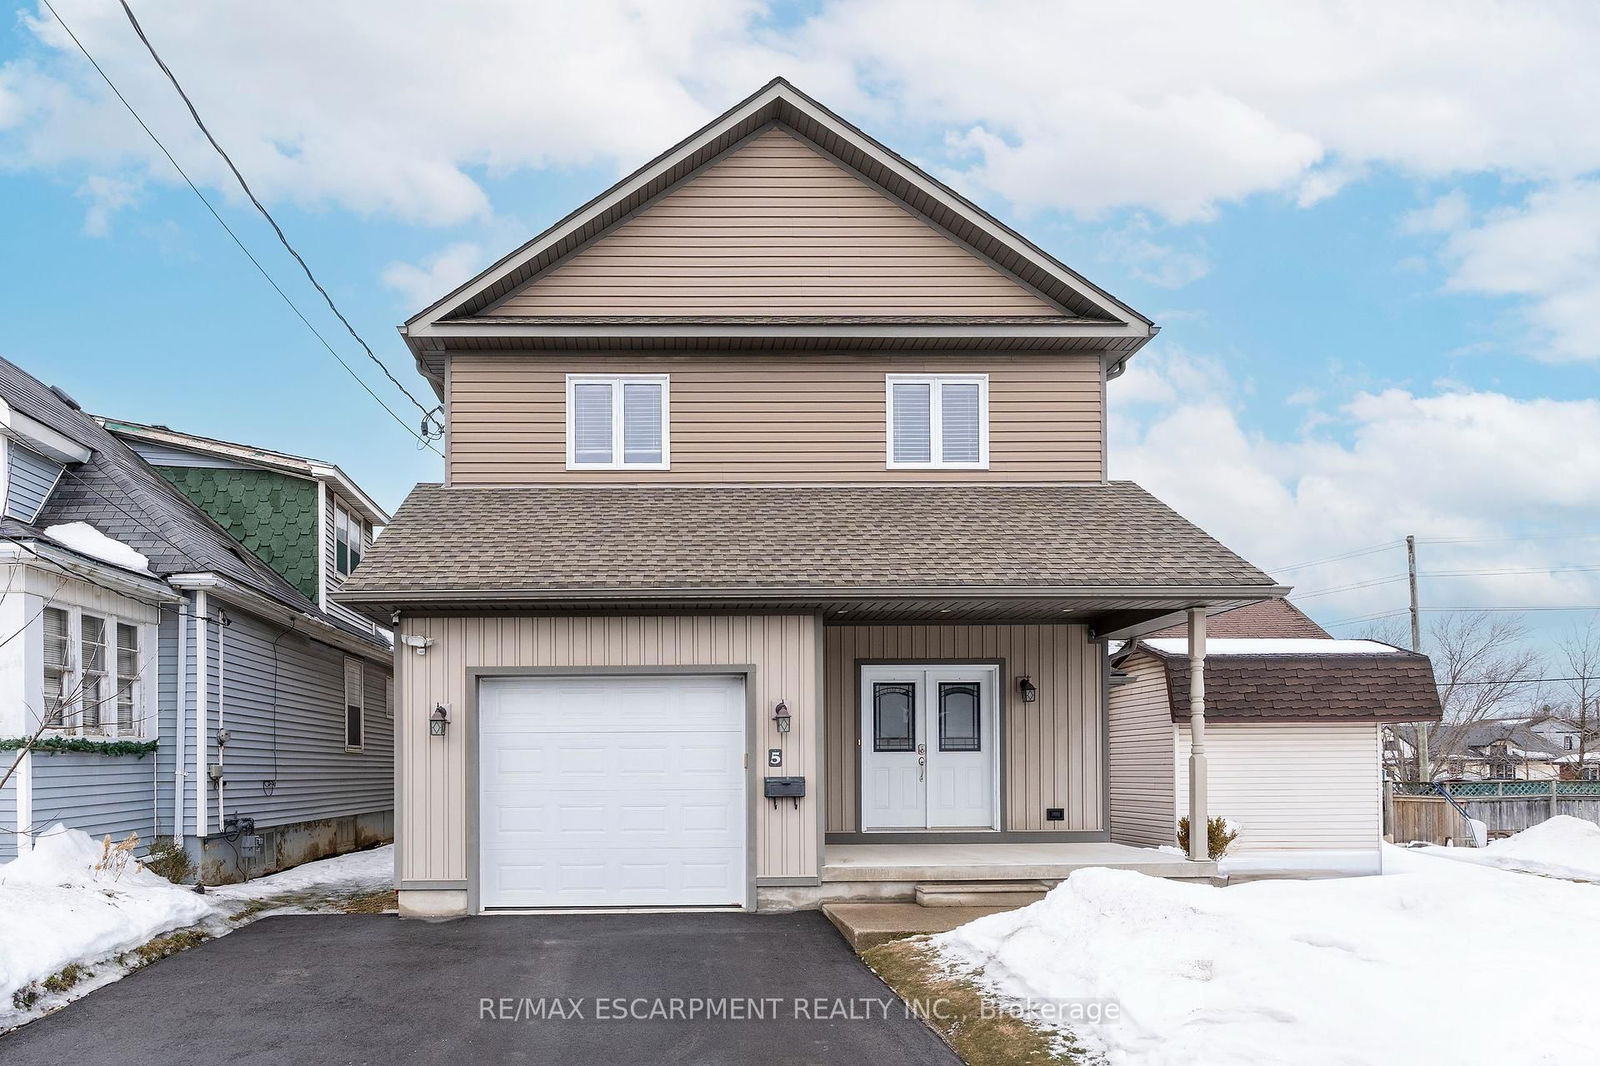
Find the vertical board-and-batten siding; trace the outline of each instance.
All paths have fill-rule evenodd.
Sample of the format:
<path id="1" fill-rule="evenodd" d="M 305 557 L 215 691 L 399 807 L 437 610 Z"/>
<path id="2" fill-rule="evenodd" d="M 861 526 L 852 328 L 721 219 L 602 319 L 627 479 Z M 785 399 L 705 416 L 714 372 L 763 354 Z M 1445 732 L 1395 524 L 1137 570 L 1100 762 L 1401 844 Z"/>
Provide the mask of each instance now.
<path id="1" fill-rule="evenodd" d="M 1240 825 L 1240 834 L 1231 854 L 1268 850 L 1330 850 L 1377 849 L 1381 841 L 1381 760 L 1378 725 L 1372 722 L 1274 723 L 1230 723 L 1208 720 L 1205 735 L 1208 761 L 1209 813 L 1230 818 Z M 1187 723 L 1177 727 L 1177 794 L 1187 796 L 1190 746 Z"/>
<path id="2" fill-rule="evenodd" d="M 477 874 L 467 868 L 468 811 L 467 778 L 467 670 L 474 668 L 753 666 L 759 749 L 779 744 L 769 722 L 772 706 L 784 699 L 794 715 L 784 773 L 815 778 L 814 749 L 817 726 L 817 621 L 810 615 L 570 617 L 504 617 L 405 617 L 398 632 L 434 640 L 423 656 L 402 647 L 397 657 L 398 774 L 397 815 L 399 877 L 403 880 L 461 880 Z M 809 799 L 800 805 L 759 803 L 754 818 L 757 877 L 813 877 L 818 871 L 816 810 Z M 454 719 L 445 738 L 428 736 L 427 717 L 439 702 L 451 706 Z"/>
<path id="3" fill-rule="evenodd" d="M 62 464 L 9 441 L 7 459 L 7 480 L 4 513 L 8 516 L 26 522 L 33 522 L 65 468 Z"/>
<path id="4" fill-rule="evenodd" d="M 915 662 L 935 659 L 954 662 L 1005 660 L 998 702 L 1004 738 L 1001 754 L 1003 828 L 1010 831 L 1104 831 L 1104 803 L 1102 647 L 1089 641 L 1086 626 L 1076 625 L 830 625 L 825 628 L 827 831 L 847 834 L 859 830 L 857 760 L 860 723 L 857 660 Z M 1028 675 L 1040 690 L 1036 703 L 1024 703 L 1016 695 L 1017 678 Z M 1045 821 L 1046 807 L 1064 807 L 1064 822 Z"/>
<path id="5" fill-rule="evenodd" d="M 714 315 L 901 315 L 1062 316 L 1062 310 L 782 127 L 770 127 L 711 164 L 542 275 L 506 296 L 484 313 L 491 316 Z"/>
<path id="6" fill-rule="evenodd" d="M 393 806 L 393 721 L 384 702 L 384 682 L 391 672 L 387 664 L 363 659 L 365 713 L 362 751 L 345 750 L 344 684 L 345 652 L 229 606 L 230 626 L 213 628 L 209 655 L 225 659 L 223 690 L 212 702 L 230 738 L 223 755 L 226 775 L 225 813 L 251 816 L 263 827 L 390 810 Z M 210 731 L 213 744 L 220 724 L 214 723 Z"/>
<path id="7" fill-rule="evenodd" d="M 507 484 L 582 480 L 679 481 L 786 481 L 951 480 L 1098 481 L 1103 477 L 1102 367 L 1097 353 L 934 353 L 908 356 L 846 352 L 775 355 L 758 352 L 710 355 L 571 354 L 558 358 L 511 352 L 452 354 L 448 371 L 449 441 L 446 478 L 453 484 Z M 570 373 L 645 373 L 669 375 L 671 469 L 658 471 L 599 471 L 566 469 L 566 375 Z M 885 378 L 890 373 L 983 373 L 989 380 L 989 464 L 987 470 L 887 470 Z"/>
<path id="8" fill-rule="evenodd" d="M 1112 688 L 1108 707 L 1110 828 L 1112 841 L 1133 845 L 1150 846 L 1174 845 L 1178 803 L 1175 772 L 1175 736 L 1164 666 L 1150 655 L 1142 654 L 1130 658 L 1122 667 L 1131 680 Z"/>

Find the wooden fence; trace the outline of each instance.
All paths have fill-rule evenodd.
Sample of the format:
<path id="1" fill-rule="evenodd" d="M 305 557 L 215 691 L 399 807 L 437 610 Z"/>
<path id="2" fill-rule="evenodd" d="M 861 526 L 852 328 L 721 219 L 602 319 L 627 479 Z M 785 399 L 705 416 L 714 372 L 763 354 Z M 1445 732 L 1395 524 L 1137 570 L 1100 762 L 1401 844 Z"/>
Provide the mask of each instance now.
<path id="1" fill-rule="evenodd" d="M 1443 786 L 1470 817 L 1485 822 L 1491 839 L 1516 833 L 1560 814 L 1600 823 L 1600 786 L 1593 782 L 1529 782 L 1513 781 L 1461 783 Z M 1473 838 L 1458 810 L 1429 785 L 1417 783 L 1398 783 L 1387 786 L 1385 831 L 1395 842 L 1422 841 L 1470 846 Z"/>

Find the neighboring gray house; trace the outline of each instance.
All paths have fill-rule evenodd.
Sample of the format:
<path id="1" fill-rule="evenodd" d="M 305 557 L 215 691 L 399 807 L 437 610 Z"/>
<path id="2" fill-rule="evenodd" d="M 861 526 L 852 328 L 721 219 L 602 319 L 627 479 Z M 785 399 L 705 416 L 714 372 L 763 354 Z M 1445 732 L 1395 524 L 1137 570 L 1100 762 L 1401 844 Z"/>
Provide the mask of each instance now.
<path id="1" fill-rule="evenodd" d="M 180 837 L 210 883 L 254 875 L 391 839 L 393 800 L 392 660 L 389 634 L 351 611 L 326 604 L 389 517 L 337 467 L 301 458 L 85 414 L 71 398 L 0 359 L 0 571 L 0 775 L 17 764 L 0 796 L 0 861 L 10 857 L 56 823 L 120 839 L 137 832 L 143 850 L 157 837 Z M 45 725 L 35 749 L 17 759 L 22 743 Z"/>

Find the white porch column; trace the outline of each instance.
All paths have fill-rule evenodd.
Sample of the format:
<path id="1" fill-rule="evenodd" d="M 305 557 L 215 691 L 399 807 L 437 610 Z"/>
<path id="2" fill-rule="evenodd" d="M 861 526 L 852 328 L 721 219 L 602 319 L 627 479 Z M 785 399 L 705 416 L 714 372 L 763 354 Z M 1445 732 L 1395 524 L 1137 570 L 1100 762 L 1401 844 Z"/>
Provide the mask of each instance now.
<path id="1" fill-rule="evenodd" d="M 1188 610 L 1189 672 L 1189 720 L 1191 739 L 1191 752 L 1189 760 L 1189 859 L 1208 862 L 1208 795 L 1207 762 L 1205 751 L 1205 708 L 1204 663 L 1206 651 L 1206 612 L 1204 608 L 1192 608 Z"/>

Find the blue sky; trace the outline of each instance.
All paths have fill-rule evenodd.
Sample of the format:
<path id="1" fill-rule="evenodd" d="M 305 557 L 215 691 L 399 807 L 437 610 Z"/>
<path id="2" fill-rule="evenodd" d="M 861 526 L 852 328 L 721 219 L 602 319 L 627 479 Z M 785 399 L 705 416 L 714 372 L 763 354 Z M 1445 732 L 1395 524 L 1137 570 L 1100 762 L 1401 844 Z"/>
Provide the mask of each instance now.
<path id="1" fill-rule="evenodd" d="M 1579 567 L 1600 559 L 1600 407 L 1595 400 L 1600 343 L 1600 135 L 1592 121 L 1600 16 L 1582 4 L 1228 5 L 1232 18 L 1201 18 L 1187 4 L 1039 5 L 874 0 L 770 6 L 741 0 L 567 5 L 184 5 L 148 0 L 135 8 L 209 120 L 338 301 L 402 382 L 428 396 L 393 328 L 420 303 L 517 244 L 779 72 L 952 183 L 1165 327 L 1113 392 L 1113 473 L 1137 479 L 1263 566 L 1330 557 L 1416 533 L 1426 539 L 1424 570 L 1524 569 L 1546 573 L 1427 578 L 1425 599 L 1455 606 L 1600 604 L 1600 581 Z M 388 505 L 441 470 L 323 351 L 150 146 L 42 9 L 23 4 L 0 21 L 0 300 L 9 322 L 0 353 L 74 393 L 87 409 L 336 460 Z M 109 0 L 63 0 L 58 9 L 254 251 L 333 344 L 409 423 L 417 414 L 363 359 L 238 196 Z M 1395 577 L 1400 559 L 1392 549 L 1284 574 L 1306 591 Z M 1304 601 L 1325 622 L 1383 613 L 1403 604 L 1403 585 L 1390 582 Z M 1541 641 L 1588 614 L 1551 611 L 1529 616 Z"/>

